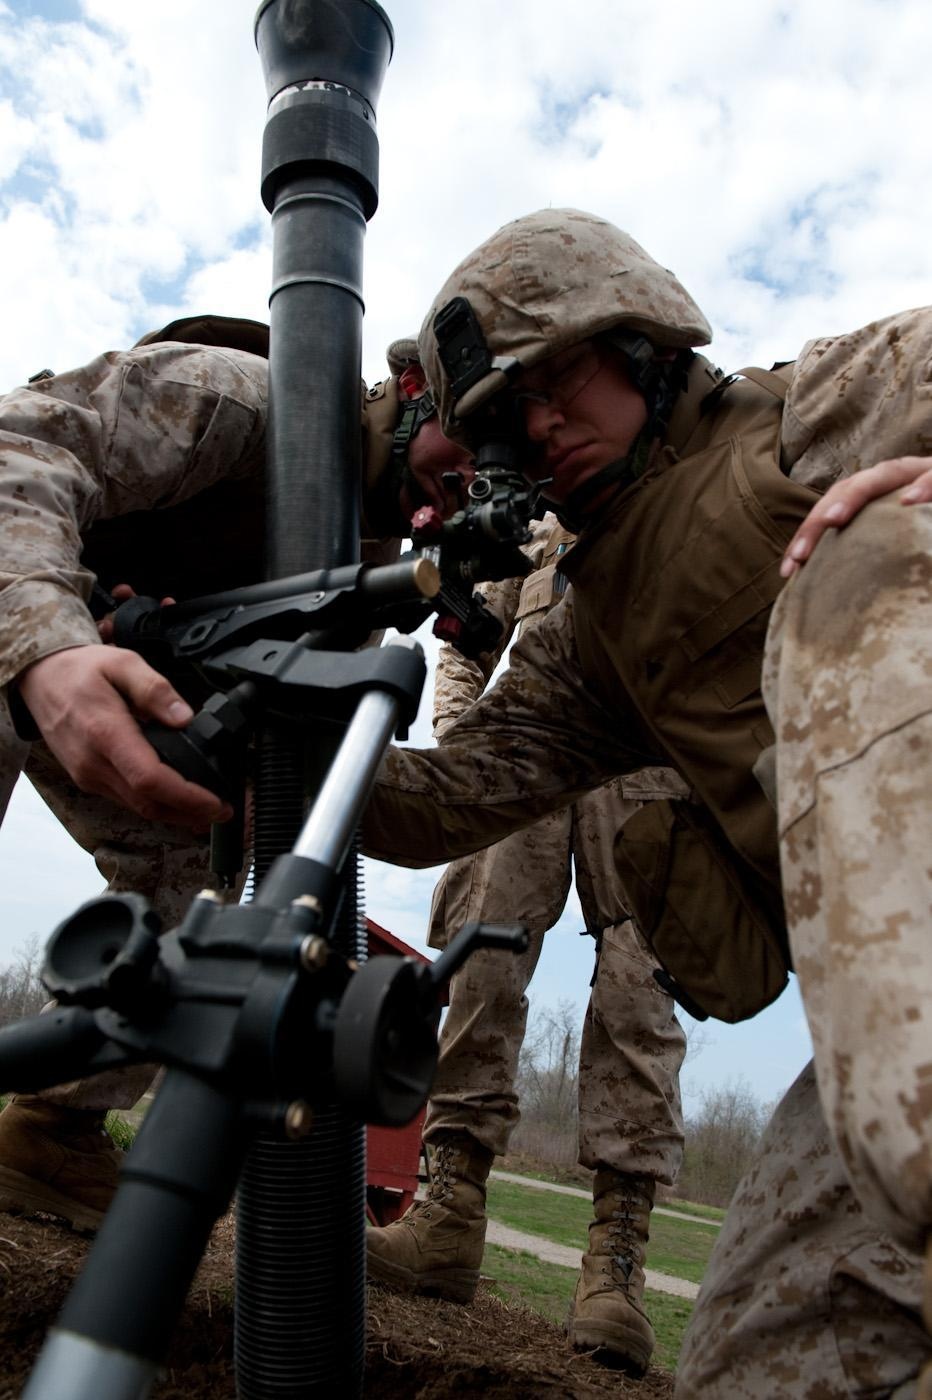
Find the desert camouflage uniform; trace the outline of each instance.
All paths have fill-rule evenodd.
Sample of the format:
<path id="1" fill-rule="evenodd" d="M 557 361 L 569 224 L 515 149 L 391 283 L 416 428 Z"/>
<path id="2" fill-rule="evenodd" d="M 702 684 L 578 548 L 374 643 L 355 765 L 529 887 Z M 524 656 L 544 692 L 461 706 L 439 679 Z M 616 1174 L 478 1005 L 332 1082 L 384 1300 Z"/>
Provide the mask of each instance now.
<path id="1" fill-rule="evenodd" d="M 136 512 L 171 509 L 200 495 L 209 510 L 211 493 L 219 506 L 209 517 L 220 534 L 205 534 L 189 565 L 196 575 L 209 561 L 223 560 L 224 585 L 258 578 L 256 545 L 233 553 L 242 542 L 242 522 L 222 508 L 236 502 L 237 485 L 251 502 L 250 529 L 256 530 L 255 509 L 263 469 L 267 366 L 262 359 L 246 353 L 171 344 L 99 357 L 85 367 L 11 392 L 0 403 L 0 512 L 4 525 L 0 635 L 0 684 L 5 684 L 32 662 L 64 648 L 100 640 L 86 604 L 95 575 L 80 559 L 97 526 L 105 531 L 115 518 L 128 516 L 127 537 L 139 522 Z M 42 743 L 25 745 L 13 735 L 5 702 L 0 720 L 0 812 L 4 812 L 18 774 L 23 769 L 75 839 L 93 855 L 110 889 L 145 893 L 170 928 L 205 880 L 208 849 L 189 833 L 144 821 L 105 799 L 80 792 Z M 131 1106 L 150 1081 L 153 1071 L 143 1066 L 48 1091 L 52 1097 L 86 1108 Z M 156 592 L 189 597 L 203 578 L 184 578 L 183 543 L 173 538 L 170 522 L 182 518 L 185 531 L 192 529 L 183 509 L 164 516 L 164 571 Z M 104 587 L 127 581 L 144 593 L 156 559 L 132 554 L 117 534 L 103 540 L 131 572 L 100 577 Z"/>
<path id="2" fill-rule="evenodd" d="M 619 1171 L 645 1173 L 670 1186 L 681 1163 L 683 1135 L 678 1076 L 686 1044 L 671 1001 L 653 978 L 656 962 L 628 916 L 625 897 L 615 873 L 613 846 L 617 832 L 634 810 L 652 798 L 685 795 L 687 789 L 670 770 L 653 769 L 610 783 L 495 845 L 451 863 L 435 889 L 429 943 L 439 948 L 468 921 L 525 922 L 531 935 L 529 949 L 519 956 L 488 950 L 475 954 L 451 982 L 449 1008 L 440 1039 L 440 1057 L 423 1136 L 430 1142 L 441 1133 L 466 1131 L 492 1153 L 503 1154 L 520 1115 L 514 1085 L 528 1015 L 527 989 L 542 951 L 544 934 L 559 920 L 569 891 L 573 866 L 587 931 L 601 939 L 592 991 L 581 1038 L 578 1090 L 580 1163 L 588 1167 L 609 1166 Z M 516 626 L 520 634 L 540 621 L 563 591 L 554 565 L 574 538 L 550 514 L 534 525 L 533 538 L 525 548 L 536 569 L 531 577 L 482 586 L 483 599 L 503 624 L 503 639 L 496 653 L 472 662 L 450 646 L 442 648 L 435 678 L 434 732 L 440 743 L 449 725 L 480 695 Z"/>
<path id="3" fill-rule="evenodd" d="M 0 594 L 0 686 L 33 662 L 62 648 L 98 642 L 97 628 L 85 604 L 96 574 L 106 589 L 127 581 L 140 593 L 182 598 L 259 581 L 262 573 L 267 363 L 263 357 L 239 350 L 169 342 L 101 355 L 87 366 L 13 391 L 0 400 L 0 516 L 4 529 Z M 5 698 L 0 698 L 0 820 L 22 770 L 76 841 L 93 856 L 110 891 L 138 891 L 150 900 L 167 929 L 174 926 L 208 875 L 208 843 L 183 829 L 145 820 L 106 799 L 82 792 L 74 785 L 43 743 L 26 744 L 13 733 Z M 153 1069 L 142 1065 L 48 1091 L 48 1096 L 83 1108 L 130 1107 L 150 1083 Z M 371 541 L 367 558 L 386 559 L 385 541 Z"/>
<path id="4" fill-rule="evenodd" d="M 922 1260 L 932 1228 L 932 958 L 930 954 L 932 737 L 928 713 L 932 670 L 931 507 L 904 508 L 892 499 L 869 507 L 854 525 L 823 543 L 774 608 L 765 659 L 765 686 L 777 742 L 779 845 L 791 939 L 815 1047 L 815 1068 L 796 1081 L 770 1126 L 758 1163 L 743 1183 L 709 1268 L 681 1357 L 676 1394 L 683 1397 L 915 1396 L 918 1372 L 932 1363 L 932 1340 L 921 1322 Z M 628 560 L 616 561 L 617 573 L 599 573 L 612 556 L 603 551 L 570 597 L 512 651 L 512 670 L 464 716 L 441 749 L 392 754 L 366 823 L 369 853 L 404 859 L 415 849 L 426 863 L 504 834 L 607 777 L 660 761 L 686 737 L 690 690 L 666 690 L 669 707 L 651 724 L 623 687 L 615 660 L 626 639 L 604 627 L 604 585 L 614 585 L 613 616 L 634 626 L 638 597 L 617 592 Z M 796 481 L 815 486 L 894 454 L 932 451 L 932 310 L 923 309 L 805 348 L 783 412 L 774 416 L 782 467 Z M 737 384 L 722 396 L 723 428 L 714 409 L 690 432 L 704 444 L 685 471 L 724 433 L 722 462 L 736 493 L 728 513 L 703 521 L 703 531 L 730 529 L 737 550 L 754 525 L 772 539 L 772 569 L 805 510 L 805 497 L 771 478 L 781 514 L 765 512 L 741 455 L 740 413 L 765 443 L 767 410 L 759 396 Z M 706 752 L 696 743 L 677 763 L 739 852 L 765 878 L 775 879 L 776 823 L 767 825 L 749 773 L 729 772 L 712 730 Z M 756 617 L 769 611 L 763 572 L 712 621 L 711 640 L 758 636 Z M 754 697 L 748 651 L 744 669 L 713 672 L 718 704 L 734 714 L 735 738 L 750 714 L 762 747 L 767 741 Z M 697 684 L 722 649 L 693 647 Z M 624 506 L 601 531 L 625 535 Z M 630 486 L 621 497 L 636 514 L 645 497 Z M 649 685 L 663 654 L 643 651 Z M 679 455 L 659 458 L 660 471 L 674 472 Z M 676 548 L 669 519 L 652 520 Z M 708 545 L 709 562 L 730 564 Z"/>
<path id="5" fill-rule="evenodd" d="M 841 533 L 831 533 L 776 603 L 770 622 L 763 689 L 777 738 L 777 787 L 783 886 L 795 963 L 815 1049 L 814 1061 L 790 1090 L 769 1128 L 756 1164 L 736 1194 L 682 1355 L 678 1395 L 808 1395 L 807 1380 L 819 1376 L 821 1397 L 916 1395 L 915 1378 L 932 1353 L 920 1316 L 921 1262 L 932 1224 L 932 1010 L 930 819 L 932 564 L 932 506 L 904 508 L 892 497 L 873 504 Z M 794 476 L 824 488 L 838 475 L 902 453 L 932 450 L 932 415 L 929 408 L 932 323 L 928 310 L 890 319 L 839 339 L 810 342 L 804 350 L 784 417 L 783 440 Z M 837 406 L 855 395 L 859 413 L 842 416 Z M 766 1329 L 766 1347 L 754 1337 Z"/>

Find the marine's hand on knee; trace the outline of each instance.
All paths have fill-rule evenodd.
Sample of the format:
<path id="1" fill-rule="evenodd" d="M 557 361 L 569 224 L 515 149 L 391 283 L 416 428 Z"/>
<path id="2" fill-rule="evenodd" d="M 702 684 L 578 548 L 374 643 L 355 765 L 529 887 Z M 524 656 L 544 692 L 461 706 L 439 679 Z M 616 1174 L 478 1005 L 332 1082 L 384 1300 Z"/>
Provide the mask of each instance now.
<path id="1" fill-rule="evenodd" d="M 906 456 L 884 461 L 835 483 L 814 506 L 796 532 L 786 549 L 781 567 L 781 575 L 787 579 L 808 559 L 819 540 L 827 529 L 844 527 L 871 501 L 900 490 L 900 502 L 909 505 L 932 501 L 932 457 Z"/>

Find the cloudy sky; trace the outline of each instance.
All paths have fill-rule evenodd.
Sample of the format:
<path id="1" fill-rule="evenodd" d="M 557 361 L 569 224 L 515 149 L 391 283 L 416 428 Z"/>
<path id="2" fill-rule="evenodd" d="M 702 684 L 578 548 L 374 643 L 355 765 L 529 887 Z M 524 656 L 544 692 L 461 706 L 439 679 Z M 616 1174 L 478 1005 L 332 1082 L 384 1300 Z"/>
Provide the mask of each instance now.
<path id="1" fill-rule="evenodd" d="M 386 343 L 415 327 L 443 279 L 462 255 L 504 221 L 539 207 L 568 205 L 594 210 L 628 229 L 687 284 L 717 330 L 712 353 L 727 368 L 792 358 L 807 338 L 850 329 L 881 314 L 929 301 L 932 278 L 928 121 L 929 19 L 923 0 L 723 0 L 711 11 L 680 0 L 650 6 L 630 0 L 469 0 L 387 0 L 397 44 L 380 103 L 381 203 L 367 238 L 364 374 L 382 378 Z M 43 367 L 67 369 L 182 314 L 205 310 L 265 318 L 270 275 L 268 220 L 257 193 L 265 94 L 251 32 L 256 0 L 16 0 L 0 1 L 0 277 L 5 333 L 0 339 L 0 392 Z M 0 962 L 31 932 L 43 933 L 99 884 L 91 863 L 54 826 L 29 791 L 19 791 L 0 837 Z M 809 1055 L 799 1000 L 793 994 L 744 1028 L 714 1027 L 685 1072 L 687 1099 L 742 1073 L 762 1099 L 779 1094 Z M 369 884 L 369 914 L 412 942 L 420 941 L 434 875 L 373 867 Z M 539 1004 L 585 1000 L 590 956 L 576 935 L 580 913 L 572 906 L 552 936 L 534 991 Z"/>

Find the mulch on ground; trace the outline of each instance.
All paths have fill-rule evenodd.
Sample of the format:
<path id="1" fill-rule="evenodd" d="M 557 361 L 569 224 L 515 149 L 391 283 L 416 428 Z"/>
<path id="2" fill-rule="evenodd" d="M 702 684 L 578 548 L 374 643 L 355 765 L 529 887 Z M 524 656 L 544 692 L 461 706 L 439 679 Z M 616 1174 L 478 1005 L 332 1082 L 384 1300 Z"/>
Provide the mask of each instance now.
<path id="1" fill-rule="evenodd" d="M 482 1289 L 468 1309 L 438 1300 L 400 1296 L 373 1287 L 369 1296 L 365 1385 L 366 1400 L 431 1400 L 480 1395 L 486 1400 L 585 1400 L 609 1395 L 647 1400 L 671 1400 L 673 1384 L 669 1374 L 653 1370 L 639 1382 L 630 1381 L 569 1350 L 561 1331 L 535 1313 L 510 1305 Z M 48 1326 L 53 1323 L 84 1258 L 89 1242 L 52 1221 L 0 1215 L 0 1400 L 19 1397 Z M 231 1400 L 235 1395 L 232 1355 L 233 1228 L 229 1218 L 219 1223 L 195 1280 L 161 1379 L 151 1392 L 155 1400 Z"/>

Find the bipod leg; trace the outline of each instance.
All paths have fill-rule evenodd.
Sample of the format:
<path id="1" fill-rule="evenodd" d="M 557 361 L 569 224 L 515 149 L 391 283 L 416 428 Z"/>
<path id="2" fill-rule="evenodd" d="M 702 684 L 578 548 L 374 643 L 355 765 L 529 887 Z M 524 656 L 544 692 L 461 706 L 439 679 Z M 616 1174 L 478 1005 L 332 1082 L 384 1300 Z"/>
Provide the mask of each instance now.
<path id="1" fill-rule="evenodd" d="M 142 1125 L 122 1172 L 119 1189 L 55 1327 L 50 1332 L 23 1395 L 25 1400 L 145 1400 L 214 1223 L 229 1203 L 246 1147 L 240 1102 L 184 1071 L 172 1069 Z"/>

